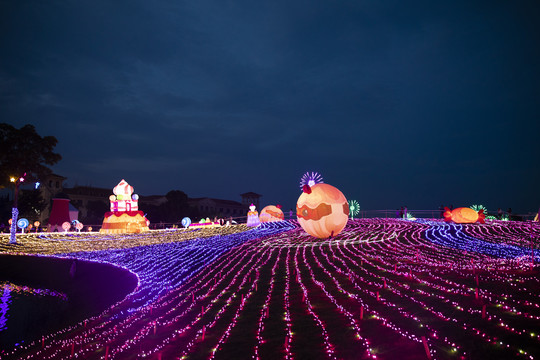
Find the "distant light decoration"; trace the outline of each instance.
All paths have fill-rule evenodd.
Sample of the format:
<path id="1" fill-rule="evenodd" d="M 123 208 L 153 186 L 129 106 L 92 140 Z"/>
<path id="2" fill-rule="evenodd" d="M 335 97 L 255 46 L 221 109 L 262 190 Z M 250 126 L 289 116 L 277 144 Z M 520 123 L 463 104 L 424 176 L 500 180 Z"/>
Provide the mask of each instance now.
<path id="1" fill-rule="evenodd" d="M 34 224 L 35 227 L 39 227 L 40 226 L 40 222 L 39 221 L 35 221 Z"/>
<path id="2" fill-rule="evenodd" d="M 16 178 L 14 177 L 10 177 L 10 182 L 16 182 Z"/>
<path id="3" fill-rule="evenodd" d="M 470 208 L 466 208 L 462 207 L 451 210 L 445 206 L 445 211 L 443 215 L 445 222 L 453 222 L 459 224 L 476 223 L 476 222 L 484 224 L 485 216 L 482 209 L 478 212 Z"/>
<path id="4" fill-rule="evenodd" d="M 71 226 L 70 222 L 64 222 L 62 225 L 62 227 L 66 233 L 71 227 Z"/>
<path id="5" fill-rule="evenodd" d="M 40 185 L 40 182 L 36 182 L 35 185 L 35 189 L 38 189 Z"/>
<path id="6" fill-rule="evenodd" d="M 133 187 L 128 184 L 123 178 L 113 189 L 113 195 L 109 195 L 110 205 L 110 211 L 105 214 L 100 233 L 137 233 L 149 230 L 149 222 L 142 211 L 139 211 L 138 204 L 138 195 L 133 193 Z"/>
<path id="7" fill-rule="evenodd" d="M 407 212 L 406 215 L 406 219 L 409 220 L 413 221 L 417 219 L 416 218 L 411 212 Z"/>
<path id="8" fill-rule="evenodd" d="M 219 222 L 213 222 L 209 219 L 208 218 L 206 219 L 201 219 L 200 222 L 196 223 L 191 223 L 189 226 L 190 228 L 195 229 L 210 228 L 219 227 L 221 226 Z"/>
<path id="9" fill-rule="evenodd" d="M 184 217 L 181 221 L 181 223 L 184 228 L 188 228 L 191 224 L 192 222 L 190 218 L 188 217 Z"/>
<path id="10" fill-rule="evenodd" d="M 349 212 L 349 205 L 345 197 L 342 192 L 333 186 L 322 183 L 313 186 L 303 185 L 303 192 L 300 196 L 297 202 L 297 218 L 302 228 L 309 234 L 317 238 L 322 239 L 338 235 L 343 229 L 347 223 Z"/>
<path id="11" fill-rule="evenodd" d="M 483 210 L 483 214 L 487 216 L 488 215 L 488 211 L 486 207 L 483 205 L 472 205 L 469 207 L 477 212 L 480 212 L 480 210 Z"/>
<path id="12" fill-rule="evenodd" d="M 24 234 L 24 229 L 28 227 L 29 226 L 29 222 L 28 219 L 24 218 L 21 218 L 17 221 L 17 225 L 22 231 Z"/>
<path id="13" fill-rule="evenodd" d="M 305 185 L 312 186 L 324 182 L 323 179 L 322 175 L 316 172 L 306 172 L 302 177 L 300 181 L 300 188 L 302 189 Z"/>
<path id="14" fill-rule="evenodd" d="M 75 226 L 75 227 L 79 232 L 84 228 L 84 224 L 81 222 L 77 222 Z"/>
<path id="15" fill-rule="evenodd" d="M 259 219 L 261 223 L 269 222 L 273 222 L 280 221 L 284 220 L 284 215 L 281 209 L 281 205 L 270 205 L 263 208 L 259 216 Z"/>
<path id="16" fill-rule="evenodd" d="M 352 219 L 354 219 L 354 216 L 358 215 L 360 211 L 360 207 L 358 202 L 355 200 L 349 200 L 348 202 L 349 206 L 349 210 L 351 218 Z"/>
<path id="17" fill-rule="evenodd" d="M 258 212 L 256 210 L 256 206 L 253 204 L 251 204 L 249 208 L 250 209 L 247 214 L 247 226 L 255 227 L 256 226 L 260 225 L 261 222 L 260 221 Z"/>

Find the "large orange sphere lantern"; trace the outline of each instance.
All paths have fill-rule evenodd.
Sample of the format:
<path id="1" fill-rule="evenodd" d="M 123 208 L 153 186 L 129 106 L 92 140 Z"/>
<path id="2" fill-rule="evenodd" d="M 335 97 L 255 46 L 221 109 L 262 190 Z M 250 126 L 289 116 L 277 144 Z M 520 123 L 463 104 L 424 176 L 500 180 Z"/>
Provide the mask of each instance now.
<path id="1" fill-rule="evenodd" d="M 451 210 L 445 206 L 445 211 L 443 214 L 445 222 L 452 222 L 460 224 L 463 223 L 485 223 L 485 214 L 483 213 L 483 209 L 478 212 L 470 208 L 466 208 L 464 207 L 458 208 Z"/>
<path id="2" fill-rule="evenodd" d="M 259 216 L 260 221 L 261 223 L 266 222 L 272 222 L 284 220 L 284 215 L 281 209 L 280 205 L 273 206 L 275 205 L 270 205 L 263 208 Z"/>
<path id="3" fill-rule="evenodd" d="M 297 202 L 297 217 L 300 225 L 308 234 L 321 239 L 332 237 L 338 235 L 346 226 L 349 215 L 349 206 L 347 200 L 341 191 L 331 185 L 322 183 L 315 184 L 311 181 L 306 184 L 301 183 L 303 191 Z"/>

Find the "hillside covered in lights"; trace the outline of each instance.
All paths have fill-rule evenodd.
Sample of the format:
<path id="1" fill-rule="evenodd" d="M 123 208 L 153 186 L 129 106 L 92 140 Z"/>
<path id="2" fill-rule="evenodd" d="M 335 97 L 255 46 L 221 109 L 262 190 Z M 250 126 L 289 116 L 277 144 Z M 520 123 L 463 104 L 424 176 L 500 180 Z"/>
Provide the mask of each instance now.
<path id="1" fill-rule="evenodd" d="M 293 221 L 281 221 L 250 228 L 243 225 L 194 231 L 174 230 L 125 235 L 71 234 L 22 235 L 15 246 L 3 237 L 0 241 L 0 252 L 6 254 L 32 254 L 109 263 L 126 269 L 138 275 L 139 286 L 124 299 L 97 315 L 0 353 L 0 359 L 361 359 L 540 359 L 540 308 L 538 266 L 540 259 L 537 247 L 540 228 L 539 223 L 491 221 L 485 224 L 457 225 L 434 220 L 360 219 L 349 221 L 343 232 L 331 239 L 319 240 L 308 235 Z"/>

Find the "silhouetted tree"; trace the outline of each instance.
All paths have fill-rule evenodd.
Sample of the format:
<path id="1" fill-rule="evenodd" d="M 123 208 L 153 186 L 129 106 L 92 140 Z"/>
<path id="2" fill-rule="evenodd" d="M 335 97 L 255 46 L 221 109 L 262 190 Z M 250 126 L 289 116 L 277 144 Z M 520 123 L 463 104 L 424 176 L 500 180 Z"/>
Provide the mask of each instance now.
<path id="1" fill-rule="evenodd" d="M 36 220 L 38 220 L 41 213 L 47 206 L 47 202 L 43 198 L 39 189 L 33 189 L 31 190 L 26 190 L 22 191 L 19 201 L 18 208 L 19 206 L 19 212 L 21 216 L 29 219 L 31 224 Z"/>
<path id="2" fill-rule="evenodd" d="M 43 178 L 53 171 L 45 165 L 53 165 L 60 161 L 61 156 L 53 151 L 57 143 L 57 139 L 52 136 L 41 137 L 36 131 L 34 126 L 28 124 L 18 129 L 6 123 L 0 123 L 0 187 L 7 187 L 10 183 L 14 184 L 14 194 L 10 243 L 15 243 L 16 224 L 18 216 L 18 192 L 20 183 L 25 182 L 33 182 Z"/>
<path id="3" fill-rule="evenodd" d="M 79 219 L 84 224 L 93 225 L 97 225 L 102 223 L 106 212 L 110 211 L 110 205 L 102 201 L 89 201 L 87 205 L 87 212 L 86 217 Z"/>
<path id="4" fill-rule="evenodd" d="M 193 219 L 198 218 L 198 210 L 189 206 L 188 197 L 184 192 L 177 190 L 172 190 L 167 193 L 166 196 L 167 201 L 158 206 L 154 205 L 145 205 L 143 210 L 147 214 L 147 218 L 151 221 L 152 224 L 165 223 L 179 223 L 183 217 L 189 217 Z"/>
<path id="5" fill-rule="evenodd" d="M 36 131 L 34 126 L 28 124 L 18 129 L 6 123 L 0 123 L 0 187 L 10 186 L 10 177 L 22 177 L 26 172 L 25 182 L 33 182 L 43 178 L 53 171 L 45 165 L 53 165 L 61 160 L 61 155 L 53 152 L 54 148 L 57 143 L 57 139 L 52 136 L 41 137 Z"/>

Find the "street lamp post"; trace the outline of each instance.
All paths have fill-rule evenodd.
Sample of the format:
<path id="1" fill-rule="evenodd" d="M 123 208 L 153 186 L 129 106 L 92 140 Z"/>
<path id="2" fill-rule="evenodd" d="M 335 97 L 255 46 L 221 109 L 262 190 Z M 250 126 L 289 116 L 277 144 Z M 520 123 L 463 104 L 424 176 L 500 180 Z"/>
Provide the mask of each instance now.
<path id="1" fill-rule="evenodd" d="M 16 240 L 17 222 L 19 213 L 18 208 L 18 200 L 19 186 L 24 180 L 25 172 L 20 178 L 11 177 L 10 180 L 11 182 L 15 183 L 14 198 L 12 210 L 12 220 L 10 230 L 10 239 L 9 244 L 15 244 Z"/>

